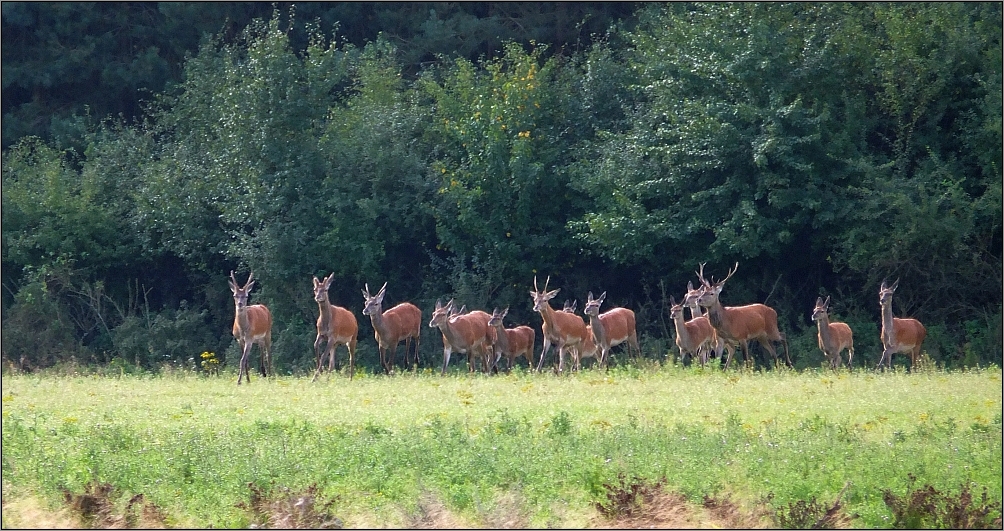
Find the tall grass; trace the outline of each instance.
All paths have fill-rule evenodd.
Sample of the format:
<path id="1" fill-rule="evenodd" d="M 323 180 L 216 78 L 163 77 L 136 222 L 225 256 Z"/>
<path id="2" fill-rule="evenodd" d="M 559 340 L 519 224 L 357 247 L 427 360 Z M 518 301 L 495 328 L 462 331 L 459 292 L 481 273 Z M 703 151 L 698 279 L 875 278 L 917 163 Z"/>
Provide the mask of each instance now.
<path id="1" fill-rule="evenodd" d="M 882 499 L 883 489 L 906 493 L 910 475 L 945 492 L 987 487 L 993 501 L 1002 499 L 1002 386 L 1000 369 L 954 372 L 723 372 L 669 367 L 647 370 L 624 368 L 605 373 L 589 370 L 570 377 L 515 373 L 496 377 L 424 374 L 389 377 L 358 374 L 353 381 L 338 375 L 312 383 L 306 378 L 257 379 L 239 388 L 233 378 L 183 375 L 151 377 L 3 377 L 2 476 L 4 495 L 38 495 L 55 503 L 62 487 L 78 493 L 91 481 L 107 482 L 126 493 L 142 493 L 180 524 L 221 527 L 247 526 L 249 516 L 235 504 L 249 500 L 248 483 L 303 488 L 316 483 L 323 496 L 336 499 L 335 510 L 349 525 L 406 525 L 428 492 L 471 522 L 484 522 L 501 501 L 516 498 L 529 526 L 585 526 L 595 514 L 593 504 L 604 499 L 603 485 L 623 474 L 649 480 L 666 479 L 666 486 L 698 502 L 705 495 L 727 494 L 742 499 L 781 507 L 798 500 L 832 500 L 849 481 L 843 501 L 848 512 L 861 515 L 854 525 L 887 527 L 892 516 Z"/>

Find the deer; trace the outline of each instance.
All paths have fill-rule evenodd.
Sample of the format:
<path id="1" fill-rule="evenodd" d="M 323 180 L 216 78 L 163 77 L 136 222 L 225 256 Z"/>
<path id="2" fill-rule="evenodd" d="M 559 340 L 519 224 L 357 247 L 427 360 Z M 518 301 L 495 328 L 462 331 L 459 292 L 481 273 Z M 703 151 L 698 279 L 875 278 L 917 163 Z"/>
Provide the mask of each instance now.
<path id="1" fill-rule="evenodd" d="M 881 339 L 883 346 L 883 353 L 876 368 L 881 368 L 884 362 L 887 367 L 891 368 L 892 355 L 896 353 L 909 353 L 911 360 L 911 370 L 915 367 L 921 350 L 921 346 L 926 336 L 926 329 L 918 320 L 911 318 L 894 318 L 892 314 L 892 297 L 899 284 L 899 278 L 891 286 L 887 286 L 884 279 L 880 287 L 879 298 L 881 310 Z"/>
<path id="2" fill-rule="evenodd" d="M 433 328 L 439 328 L 442 334 L 444 347 L 444 359 L 441 375 L 445 375 L 452 352 L 467 353 L 469 372 L 474 372 L 474 364 L 473 360 L 486 358 L 490 344 L 488 325 L 491 316 L 482 311 L 478 310 L 465 314 L 453 314 L 454 302 L 452 298 L 444 307 L 438 299 L 429 326 Z"/>
<path id="3" fill-rule="evenodd" d="M 848 349 L 848 369 L 852 368 L 852 362 L 854 353 L 852 329 L 846 323 L 836 322 L 830 322 L 828 314 L 828 308 L 830 301 L 829 295 L 825 300 L 818 296 L 811 318 L 817 324 L 818 332 L 818 344 L 830 364 L 831 369 L 836 370 L 842 363 L 841 353 L 844 349 Z"/>
<path id="4" fill-rule="evenodd" d="M 692 282 L 688 281 L 687 288 L 687 293 L 683 299 L 682 304 L 690 309 L 691 313 L 691 322 L 695 322 L 702 330 L 706 330 L 708 334 L 699 347 L 699 351 L 711 350 L 715 353 L 715 357 L 721 359 L 722 351 L 727 351 L 730 360 L 738 344 L 729 342 L 720 337 L 707 319 L 706 312 L 702 311 L 700 306 L 697 301 L 702 289 L 694 289 Z M 706 360 L 708 356 L 703 357 Z"/>
<path id="5" fill-rule="evenodd" d="M 533 368 L 533 355 L 535 339 L 535 333 L 533 329 L 524 325 L 511 329 L 504 328 L 503 320 L 508 312 L 508 307 L 500 312 L 497 308 L 493 309 L 492 315 L 487 325 L 492 328 L 494 335 L 493 347 L 494 351 L 495 363 L 499 361 L 502 355 L 506 355 L 508 362 L 507 370 L 511 371 L 516 358 L 522 355 L 526 358 L 529 368 Z"/>
<path id="6" fill-rule="evenodd" d="M 259 369 L 262 378 L 273 372 L 271 354 L 271 339 L 272 317 L 270 312 L 266 306 L 261 304 L 247 305 L 248 295 L 254 284 L 253 271 L 249 274 L 248 279 L 244 286 L 240 287 L 231 271 L 228 283 L 233 294 L 235 305 L 235 316 L 232 332 L 242 352 L 239 367 L 237 384 L 241 385 L 243 377 L 250 385 L 249 366 L 249 354 L 253 344 L 258 344 L 261 358 Z"/>
<path id="7" fill-rule="evenodd" d="M 676 334 L 675 342 L 680 351 L 681 359 L 688 354 L 699 359 L 702 368 L 706 366 L 710 349 L 707 345 L 713 333 L 713 328 L 704 316 L 692 318 L 689 322 L 684 320 L 683 312 L 684 306 L 683 302 L 677 303 L 674 297 L 670 296 L 670 316 L 674 323 Z"/>
<path id="8" fill-rule="evenodd" d="M 317 366 L 312 382 L 316 380 L 323 368 L 324 355 L 321 354 L 320 347 L 322 342 L 326 342 L 325 350 L 328 360 L 328 372 L 333 371 L 337 365 L 337 345 L 345 345 L 349 355 L 349 369 L 350 381 L 354 376 L 354 361 L 358 331 L 358 325 L 355 315 L 350 311 L 344 308 L 330 304 L 328 291 L 335 273 L 331 273 L 321 282 L 317 277 L 313 277 L 313 286 L 314 300 L 318 303 L 319 315 L 316 323 L 317 335 L 314 344 L 314 349 Z"/>
<path id="9" fill-rule="evenodd" d="M 727 341 L 738 342 L 743 352 L 744 360 L 749 360 L 748 341 L 755 339 L 773 356 L 776 365 L 778 361 L 777 353 L 771 342 L 781 342 L 784 346 L 787 365 L 792 366 L 785 336 L 778 330 L 776 310 L 760 303 L 736 307 L 725 307 L 720 304 L 719 297 L 725 282 L 738 270 L 738 262 L 724 280 L 713 283 L 704 280 L 702 263 L 698 275 L 703 287 L 697 301 L 700 306 L 708 309 L 707 318 L 720 337 Z M 731 362 L 731 354 L 725 365 L 726 370 Z"/>
<path id="10" fill-rule="evenodd" d="M 383 312 L 382 304 L 386 291 L 387 283 L 385 283 L 376 295 L 371 295 L 367 283 L 362 291 L 364 299 L 363 315 L 369 316 L 374 330 L 374 336 L 378 344 L 381 364 L 387 374 L 392 374 L 397 345 L 403 340 L 405 341 L 405 362 L 407 366 L 411 366 L 409 355 L 411 340 L 415 339 L 415 365 L 418 361 L 421 326 L 421 310 L 411 303 L 403 302 Z"/>
<path id="11" fill-rule="evenodd" d="M 640 349 L 637 337 L 635 315 L 633 311 L 627 308 L 617 307 L 600 314 L 599 309 L 606 296 L 605 290 L 598 298 L 594 299 L 592 292 L 588 293 L 587 303 L 582 311 L 589 317 L 589 323 L 596 345 L 600 350 L 599 362 L 601 367 L 605 367 L 610 349 L 615 346 L 627 341 L 629 346 L 629 353 L 632 349 L 640 354 Z"/>
<path id="12" fill-rule="evenodd" d="M 566 348 L 574 348 L 591 336 L 584 320 L 572 313 L 555 311 L 548 303 L 560 290 L 547 291 L 549 276 L 542 291 L 538 289 L 536 277 L 534 277 L 534 290 L 530 294 L 534 302 L 533 310 L 539 312 L 543 320 L 542 329 L 544 339 L 542 353 L 536 371 L 540 372 L 544 360 L 552 342 L 557 346 L 559 355 L 558 371 L 559 375 L 564 369 L 564 354 Z"/>

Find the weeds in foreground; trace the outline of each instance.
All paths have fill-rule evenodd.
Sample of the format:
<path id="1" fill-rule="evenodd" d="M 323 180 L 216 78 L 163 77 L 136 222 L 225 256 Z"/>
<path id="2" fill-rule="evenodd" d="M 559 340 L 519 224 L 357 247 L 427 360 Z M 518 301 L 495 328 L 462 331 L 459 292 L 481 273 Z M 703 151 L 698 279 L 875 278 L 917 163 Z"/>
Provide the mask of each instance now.
<path id="1" fill-rule="evenodd" d="M 627 482 L 624 474 L 620 473 L 616 484 L 602 484 L 605 490 L 606 502 L 596 502 L 595 507 L 602 515 L 608 518 L 614 518 L 620 516 L 630 516 L 645 503 L 650 503 L 665 482 L 663 478 L 654 483 L 647 483 L 636 477 Z"/>
<path id="2" fill-rule="evenodd" d="M 251 512 L 251 527 L 277 529 L 341 529 L 343 525 L 342 520 L 331 514 L 331 508 L 335 500 L 319 503 L 316 484 L 312 484 L 304 492 L 296 493 L 285 487 L 272 487 L 267 492 L 252 482 L 248 484 L 251 494 L 250 503 L 239 502 L 236 506 Z"/>
<path id="3" fill-rule="evenodd" d="M 79 516 L 85 527 L 94 528 L 166 528 L 166 516 L 160 508 L 145 500 L 144 494 L 136 494 L 130 498 L 123 511 L 118 510 L 116 501 L 117 491 L 111 484 L 93 482 L 88 484 L 83 494 L 74 494 L 63 488 L 64 500 L 74 513 Z"/>
<path id="4" fill-rule="evenodd" d="M 888 490 L 884 490 L 883 497 L 886 504 L 893 512 L 893 529 L 1002 529 L 1002 502 L 988 502 L 988 495 L 985 486 L 980 500 L 974 503 L 973 495 L 967 486 L 963 485 L 958 496 L 941 493 L 929 484 L 922 488 L 913 490 L 902 498 Z M 912 473 L 908 475 L 911 489 L 917 479 Z"/>
<path id="5" fill-rule="evenodd" d="M 785 529 L 832 529 L 845 528 L 856 515 L 848 516 L 842 511 L 843 507 L 840 500 L 850 484 L 848 482 L 841 491 L 832 505 L 821 503 L 814 497 L 809 500 L 800 500 L 790 503 L 785 507 L 777 510 L 775 516 L 778 526 Z"/>

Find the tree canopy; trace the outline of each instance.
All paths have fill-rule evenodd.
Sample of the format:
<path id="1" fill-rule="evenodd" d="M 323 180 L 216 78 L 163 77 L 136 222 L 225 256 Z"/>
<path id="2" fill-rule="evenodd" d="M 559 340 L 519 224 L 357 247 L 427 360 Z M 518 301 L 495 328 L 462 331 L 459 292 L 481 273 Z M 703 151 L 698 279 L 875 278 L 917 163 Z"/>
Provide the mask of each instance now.
<path id="1" fill-rule="evenodd" d="M 259 282 L 251 298 L 272 308 L 276 367 L 287 372 L 311 366 L 315 313 L 310 277 L 335 272 L 330 301 L 358 312 L 361 286 L 388 283 L 388 302 L 411 301 L 423 309 L 450 297 L 471 308 L 510 307 L 510 323 L 539 323 L 526 294 L 535 277 L 548 278 L 570 300 L 606 290 L 611 304 L 635 309 L 646 356 L 664 359 L 672 342 L 668 297 L 680 297 L 699 264 L 716 277 L 741 264 L 722 296 L 725 304 L 764 302 L 775 307 L 799 367 L 820 366 L 810 314 L 816 296 L 832 295 L 831 314 L 853 326 L 861 359 L 878 360 L 878 284 L 900 278 L 893 311 L 920 319 L 930 330 L 924 350 L 947 367 L 1002 362 L 1002 9 L 999 3 L 363 4 L 77 4 L 3 3 L 3 358 L 18 367 L 42 367 L 63 361 L 105 363 L 119 359 L 144 368 L 190 363 L 203 351 L 231 352 L 233 308 L 226 282 L 230 270 L 254 273 Z M 361 365 L 377 365 L 368 320 L 360 319 Z"/>

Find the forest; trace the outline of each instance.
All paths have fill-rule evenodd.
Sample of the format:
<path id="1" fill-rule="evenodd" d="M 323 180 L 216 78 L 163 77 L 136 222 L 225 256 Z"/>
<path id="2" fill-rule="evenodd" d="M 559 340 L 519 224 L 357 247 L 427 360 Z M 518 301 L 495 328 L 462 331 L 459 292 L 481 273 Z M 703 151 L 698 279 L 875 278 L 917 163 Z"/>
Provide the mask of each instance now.
<path id="1" fill-rule="evenodd" d="M 831 297 L 830 314 L 854 329 L 856 368 L 874 367 L 881 353 L 879 285 L 899 280 L 892 311 L 922 321 L 928 332 L 922 349 L 935 364 L 955 368 L 1002 364 L 1002 177 L 1002 3 L 917 3 L 66 3 L 4 2 L 2 6 L 2 370 L 30 371 L 63 366 L 113 367 L 116 371 L 156 371 L 168 366 L 200 370 L 200 353 L 212 353 L 235 369 L 234 308 L 228 275 L 257 280 L 249 299 L 272 310 L 273 364 L 284 375 L 313 370 L 317 312 L 311 278 L 332 275 L 330 302 L 354 311 L 359 322 L 358 370 L 379 371 L 379 357 L 360 291 L 387 285 L 385 308 L 406 300 L 422 309 L 421 368 L 442 363 L 439 333 L 427 326 L 437 299 L 487 311 L 509 307 L 507 325 L 541 326 L 530 295 L 535 279 L 583 307 L 588 292 L 607 294 L 604 310 L 620 305 L 635 311 L 643 356 L 664 362 L 677 356 L 669 299 L 680 299 L 702 263 L 706 276 L 720 279 L 739 264 L 721 296 L 723 305 L 768 304 L 776 310 L 796 368 L 819 368 L 823 362 L 810 316 L 817 297 Z"/>

